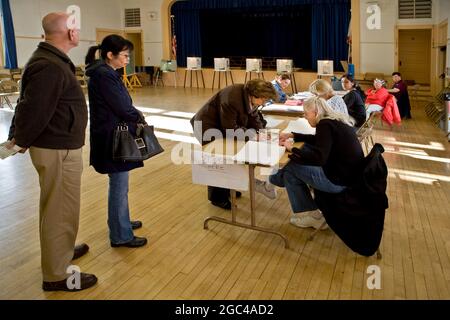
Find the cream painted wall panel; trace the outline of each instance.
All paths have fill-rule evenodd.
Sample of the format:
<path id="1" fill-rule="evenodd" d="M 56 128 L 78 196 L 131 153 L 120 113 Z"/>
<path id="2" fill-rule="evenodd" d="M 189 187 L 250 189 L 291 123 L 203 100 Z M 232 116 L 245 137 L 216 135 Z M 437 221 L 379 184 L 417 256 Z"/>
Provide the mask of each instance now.
<path id="1" fill-rule="evenodd" d="M 162 44 L 161 42 L 157 42 L 153 43 L 146 42 L 145 44 L 144 42 L 144 60 L 146 65 L 149 66 L 159 66 L 162 58 L 163 57 L 162 52 Z"/>
<path id="2" fill-rule="evenodd" d="M 446 67 L 450 69 L 450 0 L 438 0 L 439 12 L 438 20 L 437 23 L 439 23 L 445 20 L 447 20 L 448 23 L 447 28 L 447 53 L 446 58 L 447 56 Z"/>
<path id="3" fill-rule="evenodd" d="M 360 11 L 361 17 L 360 21 L 361 27 L 361 42 L 383 42 L 390 41 L 394 42 L 394 30 L 396 23 L 397 2 L 388 0 L 373 1 L 369 0 L 362 0 L 361 2 Z M 379 5 L 381 10 L 381 30 L 369 30 L 366 25 L 367 19 L 371 16 L 367 12 L 367 8 L 371 5 L 376 3 Z"/>
<path id="4" fill-rule="evenodd" d="M 161 10 L 162 0 L 122 0 L 123 8 L 135 8 L 139 7 L 141 10 L 141 30 L 143 31 L 144 47 L 144 61 L 145 65 L 150 66 L 159 65 L 162 57 L 162 37 L 161 14 Z"/>
<path id="5" fill-rule="evenodd" d="M 380 73 L 384 73 L 385 75 L 389 75 L 393 72 L 394 68 L 394 55 L 395 47 L 394 43 L 361 43 L 361 72 L 364 73 L 371 72 Z"/>
<path id="6" fill-rule="evenodd" d="M 70 52 L 70 56 L 75 64 L 84 64 L 84 57 L 87 51 L 88 47 L 95 44 L 95 33 L 96 28 L 123 29 L 123 19 L 121 19 L 121 0 L 75 0 L 12 0 L 11 5 L 18 47 L 18 60 L 19 66 L 24 66 L 35 49 L 38 42 L 43 31 L 41 25 L 42 18 L 48 13 L 54 11 L 65 11 L 69 5 L 77 4 L 81 9 L 81 17 L 82 21 L 80 38 L 81 38 L 80 46 L 74 49 Z"/>
<path id="7" fill-rule="evenodd" d="M 360 17 L 361 42 L 360 46 L 361 62 L 360 73 L 373 72 L 381 72 L 385 74 L 391 74 L 394 70 L 395 44 L 395 31 L 397 8 L 398 4 L 397 1 L 383 0 L 374 1 L 370 0 L 361 0 L 360 12 L 361 18 Z M 367 19 L 371 16 L 367 12 L 368 6 L 373 4 L 376 3 L 380 6 L 381 12 L 381 29 L 377 30 L 369 30 L 366 25 Z"/>
<path id="8" fill-rule="evenodd" d="M 450 0 L 434 0 L 435 6 L 439 9 L 437 10 L 438 16 L 436 23 L 439 23 L 443 21 L 441 20 L 448 19 L 450 16 Z"/>

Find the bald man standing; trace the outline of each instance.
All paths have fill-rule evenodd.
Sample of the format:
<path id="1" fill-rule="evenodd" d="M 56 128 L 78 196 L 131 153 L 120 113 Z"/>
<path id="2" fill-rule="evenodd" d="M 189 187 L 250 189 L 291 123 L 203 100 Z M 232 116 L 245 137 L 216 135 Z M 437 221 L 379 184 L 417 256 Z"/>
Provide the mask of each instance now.
<path id="1" fill-rule="evenodd" d="M 26 65 L 22 78 L 21 90 L 9 136 L 11 146 L 15 144 L 24 152 L 29 149 L 32 162 L 39 176 L 40 190 L 40 214 L 39 225 L 43 282 L 43 291 L 77 291 L 89 288 L 98 281 L 95 275 L 73 271 L 71 260 L 79 258 L 90 250 L 86 244 L 75 246 L 79 223 L 81 175 L 83 170 L 82 149 L 85 139 L 85 130 L 87 123 L 87 108 L 84 94 L 75 76 L 75 66 L 67 55 L 72 48 L 79 45 L 79 29 L 69 29 L 68 22 L 69 16 L 65 13 L 51 13 L 44 17 L 42 24 L 45 32 L 45 42 L 41 42 Z"/>

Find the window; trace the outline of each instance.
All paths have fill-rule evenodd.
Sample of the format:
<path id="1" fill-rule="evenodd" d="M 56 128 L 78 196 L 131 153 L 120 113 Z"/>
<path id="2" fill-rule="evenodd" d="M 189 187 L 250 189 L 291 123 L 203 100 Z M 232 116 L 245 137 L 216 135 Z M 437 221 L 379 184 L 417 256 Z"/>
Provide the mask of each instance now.
<path id="1" fill-rule="evenodd" d="M 399 19 L 411 19 L 428 18 L 432 18 L 432 0 L 399 0 Z"/>
<path id="2" fill-rule="evenodd" d="M 132 8 L 128 9 L 125 9 L 125 27 L 141 27 L 141 21 L 140 8 Z"/>

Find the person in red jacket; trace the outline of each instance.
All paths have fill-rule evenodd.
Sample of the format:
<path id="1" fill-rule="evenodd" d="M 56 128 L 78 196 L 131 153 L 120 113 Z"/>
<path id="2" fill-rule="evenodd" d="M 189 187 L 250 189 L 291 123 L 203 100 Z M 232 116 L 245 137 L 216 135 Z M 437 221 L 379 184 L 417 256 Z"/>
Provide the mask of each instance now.
<path id="1" fill-rule="evenodd" d="M 365 101 L 367 117 L 369 117 L 372 112 L 382 111 L 386 105 L 390 95 L 386 88 L 384 87 L 385 81 L 380 79 L 375 79 L 373 83 L 374 88 L 368 89 L 366 92 L 366 101 Z"/>

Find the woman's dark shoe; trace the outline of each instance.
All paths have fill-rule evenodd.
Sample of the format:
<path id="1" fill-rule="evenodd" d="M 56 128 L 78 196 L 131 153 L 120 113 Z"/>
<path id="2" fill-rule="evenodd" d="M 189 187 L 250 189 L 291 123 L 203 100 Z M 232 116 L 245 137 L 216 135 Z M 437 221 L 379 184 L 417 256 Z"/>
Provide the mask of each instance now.
<path id="1" fill-rule="evenodd" d="M 236 193 L 236 198 L 241 198 L 242 197 L 242 193 L 238 191 Z"/>
<path id="2" fill-rule="evenodd" d="M 227 200 L 228 201 L 222 202 L 217 202 L 211 201 L 212 205 L 219 207 L 226 210 L 231 210 L 231 202 Z"/>
<path id="3" fill-rule="evenodd" d="M 111 247 L 125 247 L 132 248 L 141 247 L 147 244 L 147 239 L 143 237 L 138 237 L 134 236 L 134 238 L 130 241 L 125 243 L 119 244 L 115 244 L 111 242 Z"/>
<path id="4" fill-rule="evenodd" d="M 142 227 L 142 222 L 140 221 L 131 221 L 131 226 L 133 231 L 134 230 L 138 229 Z"/>
<path id="5" fill-rule="evenodd" d="M 79 245 L 76 245 L 74 249 L 74 254 L 72 260 L 78 259 L 79 258 L 86 254 L 89 250 L 89 246 L 87 244 L 83 243 Z"/>
<path id="6" fill-rule="evenodd" d="M 80 284 L 78 288 L 69 288 L 67 285 L 67 279 L 59 281 L 53 282 L 46 282 L 44 281 L 42 285 L 42 289 L 45 291 L 63 291 L 74 292 L 83 290 L 91 287 L 96 284 L 98 280 L 96 276 L 92 274 L 82 273 L 80 273 Z"/>

